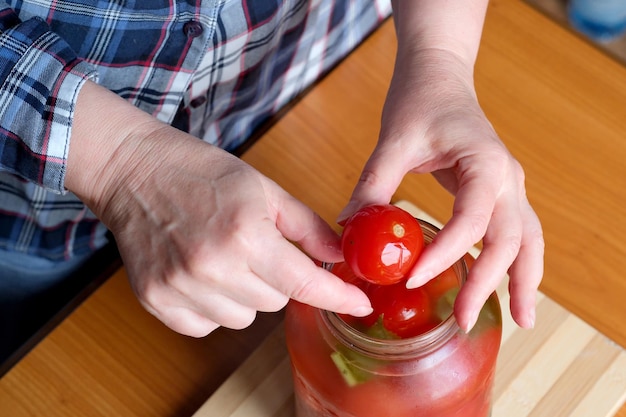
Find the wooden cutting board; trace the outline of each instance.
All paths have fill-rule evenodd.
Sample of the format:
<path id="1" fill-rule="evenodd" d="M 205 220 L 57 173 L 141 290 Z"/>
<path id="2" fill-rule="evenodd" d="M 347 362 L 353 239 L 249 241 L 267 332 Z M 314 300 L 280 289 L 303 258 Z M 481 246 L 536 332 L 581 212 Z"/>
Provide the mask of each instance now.
<path id="1" fill-rule="evenodd" d="M 612 417 L 626 400 L 626 352 L 621 347 L 543 294 L 538 296 L 536 326 L 532 331 L 517 328 L 508 311 L 509 298 L 506 281 L 497 290 L 503 309 L 503 339 L 496 372 L 492 417 Z M 294 417 L 293 391 L 288 354 L 286 349 L 283 329 L 280 325 L 205 403 L 192 417 Z M 397 204 L 416 216 L 437 225 L 437 221 L 410 203 L 402 201 Z"/>

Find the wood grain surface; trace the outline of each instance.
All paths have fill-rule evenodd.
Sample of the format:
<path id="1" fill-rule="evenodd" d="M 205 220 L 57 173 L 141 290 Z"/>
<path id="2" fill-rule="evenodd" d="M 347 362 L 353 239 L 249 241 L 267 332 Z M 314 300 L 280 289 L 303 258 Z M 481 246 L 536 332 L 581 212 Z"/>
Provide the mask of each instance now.
<path id="1" fill-rule="evenodd" d="M 502 347 L 497 364 L 492 417 L 613 417 L 626 398 L 626 351 L 618 345 L 543 294 L 538 297 L 537 327 L 529 332 L 516 326 L 506 308 L 508 304 L 507 282 L 505 279 L 497 292 L 503 307 L 503 330 Z M 266 340 L 193 416 L 196 417 L 285 417 L 294 415 L 293 390 L 289 360 L 282 326 L 279 326 Z M 397 204 L 420 218 L 437 224 L 435 219 L 404 200 Z"/>
<path id="2" fill-rule="evenodd" d="M 491 0 L 475 74 L 479 100 L 497 132 L 525 168 L 528 195 L 543 223 L 546 241 L 546 267 L 541 292 L 574 318 L 555 324 L 551 320 L 564 314 L 560 307 L 546 312 L 542 301 L 535 335 L 546 325 L 555 336 L 581 331 L 585 336 L 585 347 L 550 343 L 548 338 L 528 351 L 539 352 L 536 358 L 518 359 L 526 349 L 515 332 L 505 344 L 515 349 L 511 355 L 504 349 L 501 357 L 514 362 L 499 372 L 522 367 L 530 374 L 531 364 L 538 362 L 552 381 L 550 390 L 587 393 L 586 398 L 623 394 L 623 377 L 612 369 L 624 369 L 622 355 L 606 354 L 605 340 L 588 329 L 586 323 L 620 345 L 626 346 L 626 171 L 626 67 L 519 0 Z M 0 380 L 0 416 L 184 417 L 194 414 L 274 329 L 282 316 L 260 314 L 254 325 L 243 331 L 219 330 L 200 341 L 175 334 L 143 310 L 132 293 L 123 267 L 68 317 Z M 331 225 L 345 204 L 376 141 L 382 105 L 393 67 L 395 40 L 392 22 L 386 23 L 281 118 L 242 158 L 319 213 Z M 428 175 L 408 175 L 399 188 L 394 199 L 411 201 L 444 224 L 451 213 L 452 197 Z M 566 406 L 560 401 L 543 400 L 563 395 L 541 396 L 545 386 L 527 391 L 535 396 L 526 399 L 515 384 L 503 389 L 498 400 L 548 411 Z M 596 410 L 578 403 L 578 415 L 597 417 Z M 599 366 L 607 369 L 597 381 L 587 375 Z M 615 416 L 626 417 L 626 407 L 622 406 Z M 580 385 L 572 389 L 569 380 L 576 380 Z M 559 345 L 557 355 L 550 347 Z"/>

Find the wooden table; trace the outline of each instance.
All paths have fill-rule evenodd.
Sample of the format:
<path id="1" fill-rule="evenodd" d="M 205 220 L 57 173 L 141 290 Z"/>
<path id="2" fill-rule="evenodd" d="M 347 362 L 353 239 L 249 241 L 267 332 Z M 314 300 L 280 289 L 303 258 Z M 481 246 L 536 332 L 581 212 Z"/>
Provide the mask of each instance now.
<path id="1" fill-rule="evenodd" d="M 626 208 L 626 167 L 626 69 L 587 42 L 554 23 L 524 3 L 514 0 L 492 0 L 476 71 L 476 85 L 482 105 L 497 131 L 526 169 L 528 194 L 544 225 L 547 249 L 545 276 L 541 290 L 618 343 L 626 347 Z M 176 335 L 141 309 L 126 282 L 124 269 L 118 271 L 0 380 L 0 416 L 191 416 L 280 321 L 283 313 L 261 314 L 253 326 L 243 331 L 220 330 L 201 340 Z M 332 223 L 347 199 L 376 140 L 380 112 L 392 68 L 395 42 L 392 25 L 389 21 L 352 55 L 306 95 L 242 157 Z M 396 198 L 411 201 L 444 223 L 449 216 L 452 199 L 428 176 L 409 176 L 397 191 Z M 616 415 L 626 417 L 626 406 Z"/>

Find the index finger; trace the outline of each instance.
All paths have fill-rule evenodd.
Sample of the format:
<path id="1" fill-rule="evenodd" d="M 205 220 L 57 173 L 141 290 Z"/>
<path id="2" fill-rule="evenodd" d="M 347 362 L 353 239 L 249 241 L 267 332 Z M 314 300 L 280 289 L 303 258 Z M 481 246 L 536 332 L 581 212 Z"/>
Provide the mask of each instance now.
<path id="1" fill-rule="evenodd" d="M 485 186 L 484 181 L 475 180 L 464 183 L 458 190 L 454 205 L 453 215 L 429 245 L 427 245 L 410 274 L 407 284 L 407 288 L 414 288 L 423 285 L 431 279 L 443 271 L 459 259 L 474 245 L 481 240 L 485 234 L 495 206 L 497 191 L 493 187 Z"/>
<path id="2" fill-rule="evenodd" d="M 281 237 L 273 240 L 271 245 L 267 247 L 267 252 L 274 255 L 250 264 L 251 270 L 267 283 L 294 300 L 319 308 L 339 313 L 363 316 L 370 314 L 372 310 L 370 302 L 366 295 L 357 287 L 345 282 L 330 272 L 316 265 L 310 258 L 281 236 Z"/>

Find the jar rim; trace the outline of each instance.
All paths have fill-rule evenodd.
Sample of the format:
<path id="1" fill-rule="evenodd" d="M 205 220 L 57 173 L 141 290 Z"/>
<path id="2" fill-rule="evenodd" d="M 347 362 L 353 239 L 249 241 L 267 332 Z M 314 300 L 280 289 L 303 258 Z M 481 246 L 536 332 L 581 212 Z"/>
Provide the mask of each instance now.
<path id="1" fill-rule="evenodd" d="M 387 359 L 400 359 L 421 354 L 425 355 L 437 349 L 444 344 L 455 334 L 460 330 L 453 311 L 435 327 L 421 334 L 412 337 L 399 339 L 382 339 L 371 336 L 356 329 L 348 324 L 336 313 L 326 310 L 320 310 L 321 319 L 337 340 L 353 349 L 369 356 Z M 440 229 L 434 225 L 424 220 L 417 218 L 424 233 L 425 243 L 429 244 Z M 462 258 L 453 263 L 460 285 L 464 284 L 468 271 L 466 261 Z M 321 264 L 325 269 L 330 270 L 334 264 L 330 263 Z"/>

